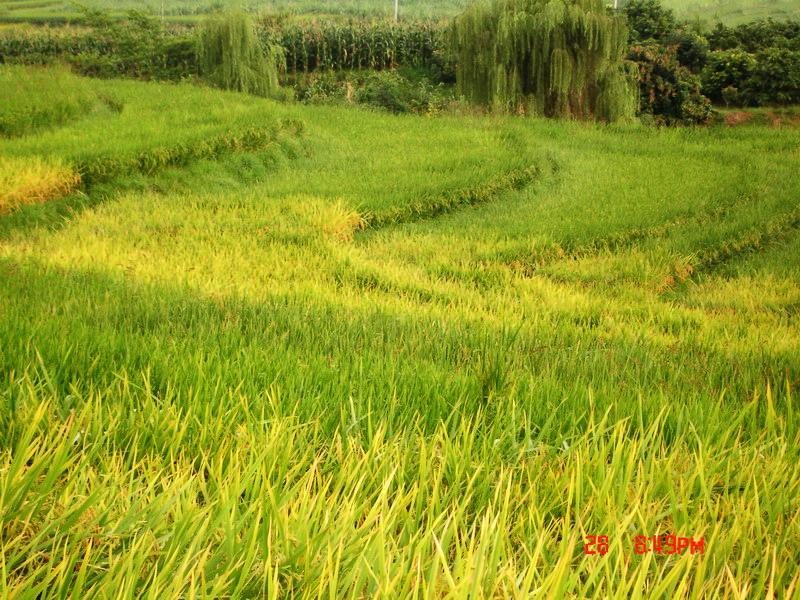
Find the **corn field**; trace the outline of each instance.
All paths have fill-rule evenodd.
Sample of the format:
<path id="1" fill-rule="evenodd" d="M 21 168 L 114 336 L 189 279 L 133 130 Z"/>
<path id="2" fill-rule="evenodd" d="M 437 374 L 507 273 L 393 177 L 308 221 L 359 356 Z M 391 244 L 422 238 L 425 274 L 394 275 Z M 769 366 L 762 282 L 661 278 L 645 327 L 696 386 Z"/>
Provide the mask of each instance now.
<path id="1" fill-rule="evenodd" d="M 276 32 L 266 29 L 262 30 L 265 36 L 274 36 L 286 52 L 287 73 L 299 73 L 320 70 L 365 69 L 385 69 L 400 65 L 427 66 L 445 56 L 445 28 L 436 21 L 421 21 L 405 23 L 352 21 L 345 23 L 326 21 L 316 21 L 309 23 L 293 23 L 282 27 Z"/>
<path id="2" fill-rule="evenodd" d="M 286 72 L 293 74 L 322 70 L 361 69 L 385 69 L 403 65 L 421 67 L 444 61 L 446 28 L 442 23 L 435 21 L 414 21 L 399 23 L 384 21 L 352 21 L 344 23 L 331 21 L 286 22 L 277 26 L 260 25 L 258 32 L 263 42 L 283 46 L 285 53 Z M 106 43 L 90 32 L 64 29 L 44 28 L 38 30 L 10 30 L 0 34 L 0 63 L 22 62 L 26 64 L 41 64 L 51 62 L 55 59 L 75 57 L 85 54 L 104 54 L 109 50 Z M 176 38 L 194 35 L 191 30 L 176 28 L 167 31 Z"/>

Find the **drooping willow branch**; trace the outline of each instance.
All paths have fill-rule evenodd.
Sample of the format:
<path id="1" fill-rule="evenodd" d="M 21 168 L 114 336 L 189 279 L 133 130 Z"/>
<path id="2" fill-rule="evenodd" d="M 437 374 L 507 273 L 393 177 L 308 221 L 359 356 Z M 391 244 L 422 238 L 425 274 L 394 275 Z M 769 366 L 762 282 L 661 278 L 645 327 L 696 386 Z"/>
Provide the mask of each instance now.
<path id="1" fill-rule="evenodd" d="M 613 121 L 634 115 L 636 99 L 632 76 L 624 61 L 627 44 L 627 31 L 623 18 L 608 13 L 601 0 L 482 0 L 472 5 L 453 22 L 451 41 L 457 68 L 457 81 L 460 93 L 472 101 L 505 111 L 519 111 L 550 116 Z"/>
<path id="2" fill-rule="evenodd" d="M 218 87 L 265 96 L 270 96 L 278 90 L 278 72 L 283 56 L 283 50 L 259 39 L 249 16 L 240 11 L 211 17 L 204 25 L 200 33 L 198 54 L 201 72 L 206 79 Z"/>

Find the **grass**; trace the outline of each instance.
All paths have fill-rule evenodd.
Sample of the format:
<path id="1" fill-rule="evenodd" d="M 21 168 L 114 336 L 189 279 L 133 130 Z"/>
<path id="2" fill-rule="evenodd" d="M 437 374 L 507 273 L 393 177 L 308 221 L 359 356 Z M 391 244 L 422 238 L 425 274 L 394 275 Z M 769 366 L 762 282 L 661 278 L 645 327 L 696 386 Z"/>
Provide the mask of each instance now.
<path id="1" fill-rule="evenodd" d="M 768 17 L 779 19 L 800 18 L 800 5 L 797 0 L 665 0 L 664 5 L 673 9 L 679 18 L 711 25 L 718 21 L 731 25 Z M 342 18 L 362 17 L 377 18 L 394 17 L 394 3 L 390 0 L 251 0 L 243 4 L 247 9 L 260 12 L 292 14 L 301 17 L 319 15 Z M 59 0 L 0 0 L 0 22 L 19 23 L 29 22 L 58 24 L 80 21 L 80 16 L 69 3 Z M 433 2 L 418 0 L 401 0 L 399 4 L 401 17 L 414 19 L 425 18 L 450 18 L 460 13 L 468 3 L 464 0 L 437 0 Z M 197 3 L 187 0 L 168 0 L 163 5 L 165 19 L 173 22 L 192 23 L 202 19 L 212 8 L 212 2 Z M 156 2 L 93 0 L 86 5 L 121 12 L 132 9 L 143 10 L 155 15 L 161 15 L 162 3 Z"/>
<path id="2" fill-rule="evenodd" d="M 24 159 L 18 158 L 9 158 L 0 156 L 0 213 L 7 213 L 25 204 L 37 203 L 65 196 L 74 191 L 78 186 L 81 179 L 78 172 L 56 160 L 46 161 L 37 157 Z"/>
<path id="3" fill-rule="evenodd" d="M 25 183 L 25 179 L 35 179 L 45 164 L 64 165 L 79 175 L 83 184 L 98 183 L 116 176 L 137 173 L 152 173 L 166 166 L 186 163 L 204 157 L 214 157 L 229 151 L 255 150 L 300 133 L 300 122 L 274 119 L 254 98 L 231 94 L 216 94 L 210 90 L 188 84 L 151 86 L 143 96 L 137 83 L 125 81 L 103 82 L 80 78 L 59 69 L 0 66 L 0 78 L 23 84 L 7 86 L 13 91 L 9 103 L 0 108 L 0 123 L 8 123 L 19 132 L 40 133 L 15 139 L 0 139 L 0 155 L 5 155 L 4 170 L 12 171 L 14 166 L 36 157 L 30 167 L 4 176 L 0 189 L 2 196 L 19 196 L 18 188 L 36 190 L 37 183 Z M 92 99 L 95 104 L 78 119 L 72 107 L 80 106 L 85 99 Z M 48 85 L 39 85 L 39 81 L 47 79 L 49 73 L 53 79 Z M 204 111 L 195 110 L 195 106 L 204 106 Z M 42 186 L 48 190 L 50 185 L 43 181 Z"/>
<path id="4" fill-rule="evenodd" d="M 800 3 L 794 0 L 665 0 L 663 5 L 673 9 L 679 18 L 711 25 L 719 21 L 729 25 L 735 25 L 769 17 L 780 20 L 800 18 Z"/>
<path id="5" fill-rule="evenodd" d="M 166 20 L 181 23 L 194 23 L 204 19 L 207 14 L 220 6 L 239 7 L 255 12 L 291 14 L 303 17 L 317 15 L 343 19 L 355 17 L 382 18 L 394 16 L 394 3 L 390 0 L 383 1 L 369 0 L 254 0 L 246 2 L 195 2 L 191 0 L 168 0 L 163 5 L 163 13 Z M 80 21 L 81 17 L 72 4 L 63 0 L 0 0 L 0 22 L 24 22 L 57 24 Z M 400 16 L 413 19 L 450 17 L 460 13 L 467 4 L 466 0 L 438 0 L 434 3 L 417 0 L 405 0 L 400 2 Z M 162 4 L 158 2 L 94 0 L 85 4 L 91 7 L 104 9 L 121 14 L 132 9 L 141 10 L 154 15 L 162 15 Z"/>
<path id="6" fill-rule="evenodd" d="M 93 94 L 87 81 L 71 76 L 66 69 L 29 69 L 21 67 L 5 66 L 0 71 L 0 102 L 2 106 L 0 113 L 0 137 L 15 137 L 62 125 L 86 115 L 99 103 L 100 98 Z"/>
<path id="7" fill-rule="evenodd" d="M 183 86 L 177 127 L 158 129 L 160 113 L 176 110 L 172 85 L 91 82 L 140 106 L 139 126 L 150 133 L 150 148 L 190 135 L 212 139 L 242 118 L 250 128 L 302 121 L 303 133 L 267 146 L 239 148 L 143 170 L 117 171 L 74 198 L 22 207 L 0 218 L 0 485 L 2 593 L 9 596 L 406 597 L 798 597 L 800 536 L 800 433 L 796 390 L 800 381 L 797 132 L 755 125 L 672 130 L 507 118 L 394 116 L 352 108 L 296 106 Z M 130 141 L 124 112 L 105 119 L 107 142 L 91 126 L 57 129 L 0 143 L 6 155 L 74 160 L 83 139 L 94 139 L 95 158 L 146 151 L 147 135 Z M 633 536 L 670 533 L 706 540 L 704 555 L 636 555 Z M 584 555 L 585 535 L 609 535 L 606 555 Z"/>

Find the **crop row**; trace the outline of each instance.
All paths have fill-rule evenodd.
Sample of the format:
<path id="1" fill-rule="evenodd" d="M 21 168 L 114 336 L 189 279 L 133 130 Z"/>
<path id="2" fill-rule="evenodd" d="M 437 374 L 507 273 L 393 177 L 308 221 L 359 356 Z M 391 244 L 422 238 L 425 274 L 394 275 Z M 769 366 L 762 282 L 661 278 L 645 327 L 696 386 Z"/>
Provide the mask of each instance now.
<path id="1" fill-rule="evenodd" d="M 287 72 L 294 73 L 321 70 L 362 69 L 384 69 L 400 65 L 427 66 L 443 59 L 444 38 L 445 28 L 438 23 L 422 21 L 400 24 L 388 22 L 356 22 L 347 23 L 327 22 L 303 23 L 293 23 L 276 30 L 262 29 L 263 35 L 275 41 L 285 49 Z"/>
<path id="2" fill-rule="evenodd" d="M 730 211 L 750 197 L 741 193 L 731 201 L 720 204 L 702 208 L 688 215 L 682 215 L 658 224 L 639 227 L 616 232 L 575 245 L 563 241 L 546 245 L 538 249 L 535 253 L 503 258 L 500 262 L 526 276 L 532 276 L 541 268 L 555 261 L 565 259 L 576 260 L 594 256 L 602 252 L 616 252 L 631 247 L 644 240 L 662 238 L 679 228 L 689 225 L 701 225 L 714 222 L 725 217 Z"/>
<path id="3" fill-rule="evenodd" d="M 232 134 L 225 134 L 205 139 L 188 141 L 167 147 L 153 148 L 134 153 L 114 156 L 95 156 L 75 159 L 69 164 L 63 164 L 58 161 L 45 162 L 37 157 L 0 160 L 0 214 L 13 210 L 23 205 L 43 202 L 64 196 L 80 188 L 86 189 L 94 184 L 133 173 L 152 174 L 165 167 L 180 165 L 199 159 L 216 157 L 224 153 L 253 151 L 264 148 L 277 140 L 282 134 L 297 135 L 302 129 L 302 123 L 294 120 L 285 120 L 272 127 L 254 127 Z"/>
<path id="4" fill-rule="evenodd" d="M 473 187 L 451 190 L 436 195 L 422 196 L 413 204 L 396 206 L 388 210 L 366 215 L 364 219 L 366 226 L 374 228 L 435 217 L 452 210 L 462 207 L 481 204 L 494 200 L 504 192 L 522 189 L 532 183 L 542 172 L 542 167 L 536 163 L 526 167 L 509 171 L 486 183 Z"/>
<path id="5" fill-rule="evenodd" d="M 118 176 L 136 172 L 147 174 L 151 174 L 165 167 L 185 164 L 191 161 L 206 158 L 212 158 L 227 152 L 243 152 L 261 149 L 273 142 L 283 132 L 298 134 L 303 130 L 303 124 L 297 120 L 288 119 L 282 121 L 275 127 L 254 127 L 235 134 L 225 134 L 202 140 L 189 141 L 168 147 L 152 149 L 130 155 L 90 158 L 76 161 L 75 165 L 85 186 Z"/>
<path id="6" fill-rule="evenodd" d="M 284 48 L 286 70 L 290 73 L 308 72 L 318 70 L 359 69 L 385 69 L 399 65 L 424 66 L 440 63 L 444 60 L 444 44 L 445 28 L 437 22 L 423 21 L 404 23 L 354 21 L 348 23 L 326 22 L 293 23 L 277 26 L 260 25 L 259 34 L 265 42 L 276 43 Z M 44 28 L 40 30 L 10 30 L 0 35 L 0 62 L 46 63 L 56 57 L 73 57 L 88 53 L 103 55 L 109 51 L 107 40 L 89 33 Z M 194 33 L 185 29 L 171 29 L 169 34 L 177 41 L 182 38 L 189 40 Z"/>

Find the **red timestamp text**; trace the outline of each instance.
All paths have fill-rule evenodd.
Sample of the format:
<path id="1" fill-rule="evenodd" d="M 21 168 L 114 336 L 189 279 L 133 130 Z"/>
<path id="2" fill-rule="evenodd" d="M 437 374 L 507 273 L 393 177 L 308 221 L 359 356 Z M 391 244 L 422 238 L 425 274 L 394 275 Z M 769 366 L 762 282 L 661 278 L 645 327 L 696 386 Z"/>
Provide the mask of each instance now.
<path id="1" fill-rule="evenodd" d="M 651 536 L 639 535 L 633 537 L 633 553 L 640 555 L 650 553 L 659 555 L 692 554 L 705 554 L 705 538 L 693 538 L 668 534 Z M 609 549 L 609 535 L 590 535 L 585 537 L 584 554 L 591 555 L 605 555 Z"/>

